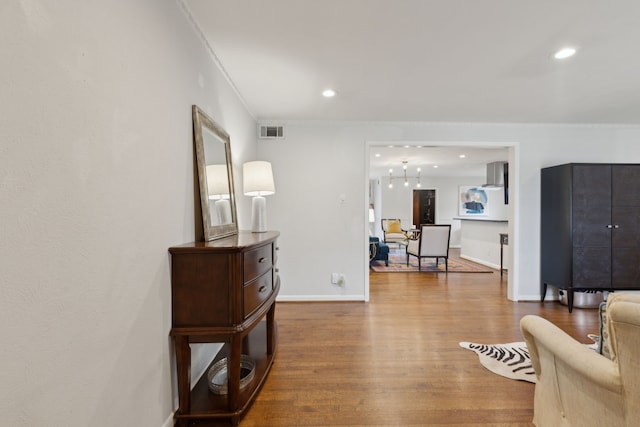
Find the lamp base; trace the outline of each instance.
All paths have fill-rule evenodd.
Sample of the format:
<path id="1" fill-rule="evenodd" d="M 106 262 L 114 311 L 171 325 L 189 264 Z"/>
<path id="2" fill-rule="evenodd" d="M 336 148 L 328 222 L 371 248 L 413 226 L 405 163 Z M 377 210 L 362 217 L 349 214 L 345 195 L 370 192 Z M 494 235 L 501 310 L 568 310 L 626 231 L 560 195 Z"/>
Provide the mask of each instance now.
<path id="1" fill-rule="evenodd" d="M 261 196 L 254 196 L 252 200 L 252 224 L 251 231 L 258 233 L 267 232 L 266 219 L 266 201 L 265 197 Z"/>

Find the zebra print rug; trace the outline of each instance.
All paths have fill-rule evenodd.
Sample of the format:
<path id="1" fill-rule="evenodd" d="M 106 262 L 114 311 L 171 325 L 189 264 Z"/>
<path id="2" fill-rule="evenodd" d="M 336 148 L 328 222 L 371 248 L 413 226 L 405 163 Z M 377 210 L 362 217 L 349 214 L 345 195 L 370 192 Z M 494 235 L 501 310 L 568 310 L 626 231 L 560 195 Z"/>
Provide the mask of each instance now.
<path id="1" fill-rule="evenodd" d="M 478 355 L 480 362 L 484 367 L 497 374 L 511 379 L 527 381 L 534 383 L 536 382 L 535 372 L 532 366 L 528 350 L 525 342 L 516 342 L 504 344 L 480 344 L 468 342 L 460 342 L 459 346 L 473 351 Z"/>

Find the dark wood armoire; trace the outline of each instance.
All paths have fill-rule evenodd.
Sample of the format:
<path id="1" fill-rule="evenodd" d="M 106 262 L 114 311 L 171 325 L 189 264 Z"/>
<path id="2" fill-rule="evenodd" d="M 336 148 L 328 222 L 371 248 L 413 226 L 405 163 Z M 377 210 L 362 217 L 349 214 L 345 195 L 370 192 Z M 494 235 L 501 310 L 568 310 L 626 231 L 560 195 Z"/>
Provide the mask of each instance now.
<path id="1" fill-rule="evenodd" d="M 541 299 L 544 300 L 548 285 L 566 291 L 569 310 L 573 308 L 573 291 L 602 290 L 607 291 L 640 289 L 640 190 L 640 164 L 615 164 L 571 163 L 541 169 Z"/>

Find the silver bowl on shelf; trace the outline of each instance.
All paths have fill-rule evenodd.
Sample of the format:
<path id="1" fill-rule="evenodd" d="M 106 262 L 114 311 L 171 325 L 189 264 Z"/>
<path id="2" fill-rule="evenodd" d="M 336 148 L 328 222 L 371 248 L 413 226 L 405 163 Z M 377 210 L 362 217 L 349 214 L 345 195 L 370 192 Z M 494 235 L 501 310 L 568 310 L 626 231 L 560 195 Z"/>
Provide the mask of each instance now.
<path id="1" fill-rule="evenodd" d="M 210 390 L 215 394 L 224 395 L 228 394 L 227 358 L 222 358 L 210 367 L 207 373 L 208 385 Z M 255 375 L 255 361 L 247 355 L 242 354 L 240 362 L 240 390 L 242 390 L 251 383 Z"/>

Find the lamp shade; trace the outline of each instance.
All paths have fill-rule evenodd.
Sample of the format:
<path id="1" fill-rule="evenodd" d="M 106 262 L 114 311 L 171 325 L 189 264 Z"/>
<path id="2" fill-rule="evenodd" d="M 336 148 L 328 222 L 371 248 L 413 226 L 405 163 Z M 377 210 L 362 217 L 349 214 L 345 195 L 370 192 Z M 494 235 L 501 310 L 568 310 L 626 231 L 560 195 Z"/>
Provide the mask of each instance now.
<path id="1" fill-rule="evenodd" d="M 265 161 L 251 161 L 243 164 L 243 193 L 248 196 L 263 196 L 275 194 L 275 189 L 271 164 Z"/>
<path id="2" fill-rule="evenodd" d="M 208 193 L 209 199 L 219 200 L 217 199 L 229 198 L 229 183 L 226 164 L 213 164 L 206 166 Z"/>
<path id="3" fill-rule="evenodd" d="M 373 208 L 369 208 L 369 222 L 371 223 L 375 222 L 375 217 L 374 210 Z"/>

